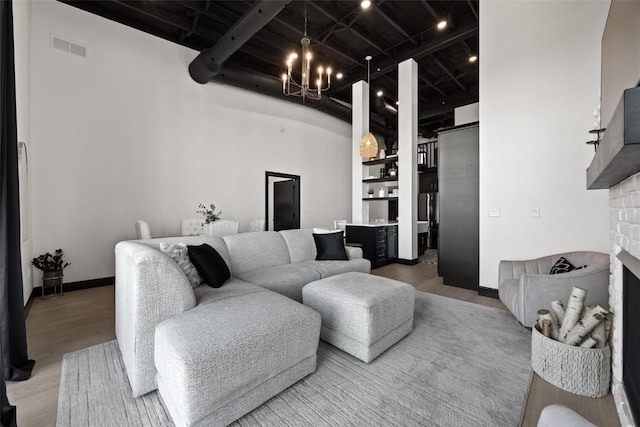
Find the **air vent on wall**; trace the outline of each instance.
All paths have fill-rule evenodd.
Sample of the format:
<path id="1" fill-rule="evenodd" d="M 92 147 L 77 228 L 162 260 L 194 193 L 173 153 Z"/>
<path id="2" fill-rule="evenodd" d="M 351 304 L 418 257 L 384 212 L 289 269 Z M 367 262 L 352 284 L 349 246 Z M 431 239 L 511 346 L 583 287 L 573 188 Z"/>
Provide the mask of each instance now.
<path id="1" fill-rule="evenodd" d="M 70 41 L 65 40 L 57 36 L 51 35 L 50 38 L 50 47 L 55 49 L 83 57 L 87 57 L 87 49 L 86 47 Z"/>

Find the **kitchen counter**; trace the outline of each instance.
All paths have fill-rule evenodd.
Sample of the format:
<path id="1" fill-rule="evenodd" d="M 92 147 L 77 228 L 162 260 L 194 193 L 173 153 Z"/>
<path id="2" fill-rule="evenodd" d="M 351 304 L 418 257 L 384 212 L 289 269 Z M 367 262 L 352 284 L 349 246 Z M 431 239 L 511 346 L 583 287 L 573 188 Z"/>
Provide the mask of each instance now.
<path id="1" fill-rule="evenodd" d="M 344 225 L 349 226 L 355 226 L 368 227 L 372 227 L 391 226 L 398 225 L 398 221 L 377 221 L 379 222 L 358 223 L 348 223 Z"/>

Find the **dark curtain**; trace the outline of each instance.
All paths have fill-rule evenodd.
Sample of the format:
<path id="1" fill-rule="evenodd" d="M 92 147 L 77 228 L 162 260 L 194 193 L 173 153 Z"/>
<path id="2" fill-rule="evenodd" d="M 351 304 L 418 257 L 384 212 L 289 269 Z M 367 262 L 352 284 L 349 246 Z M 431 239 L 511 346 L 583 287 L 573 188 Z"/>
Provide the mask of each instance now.
<path id="1" fill-rule="evenodd" d="M 13 32 L 12 1 L 4 1 L 0 2 L 0 349 L 1 353 L 0 364 L 3 376 L 0 399 L 2 413 L 1 417 L 3 426 L 15 424 L 15 408 L 10 406 L 6 396 L 6 387 L 4 380 L 25 380 L 29 378 L 35 362 L 27 358 L 25 317 L 21 265 L 20 213 L 19 200 L 17 138 L 15 80 L 15 70 Z"/>

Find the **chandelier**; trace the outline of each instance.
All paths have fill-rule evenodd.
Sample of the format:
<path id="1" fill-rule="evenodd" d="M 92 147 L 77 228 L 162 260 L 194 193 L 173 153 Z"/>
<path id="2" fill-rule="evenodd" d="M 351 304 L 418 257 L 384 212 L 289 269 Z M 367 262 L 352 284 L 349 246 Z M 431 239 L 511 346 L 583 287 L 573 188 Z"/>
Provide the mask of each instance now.
<path id="1" fill-rule="evenodd" d="M 287 96 L 297 96 L 303 98 L 303 103 L 306 98 L 314 100 L 320 100 L 323 92 L 330 88 L 330 81 L 332 70 L 329 66 L 325 71 L 321 65 L 317 70 L 317 78 L 315 81 L 316 87 L 312 87 L 310 84 L 312 54 L 309 50 L 310 40 L 307 36 L 307 12 L 305 3 L 304 35 L 301 41 L 302 50 L 301 55 L 301 74 L 299 82 L 294 79 L 292 75 L 292 69 L 295 61 L 298 57 L 298 53 L 291 53 L 288 57 L 286 62 L 287 68 L 287 73 L 282 75 L 283 87 L 282 85 L 283 94 Z M 323 74 L 326 74 L 326 86 L 327 87 L 323 87 Z"/>

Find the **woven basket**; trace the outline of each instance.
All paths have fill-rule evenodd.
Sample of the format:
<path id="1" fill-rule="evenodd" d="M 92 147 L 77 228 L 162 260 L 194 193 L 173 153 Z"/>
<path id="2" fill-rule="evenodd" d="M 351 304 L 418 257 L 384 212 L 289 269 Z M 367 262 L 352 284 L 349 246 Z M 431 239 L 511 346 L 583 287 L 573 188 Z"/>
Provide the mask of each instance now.
<path id="1" fill-rule="evenodd" d="M 611 369 L 611 353 L 609 345 L 603 348 L 584 348 L 565 344 L 544 336 L 534 325 L 532 329 L 532 368 L 539 376 L 548 382 L 566 391 L 583 396 L 594 397 L 600 397 L 605 395 L 609 392 Z"/>

